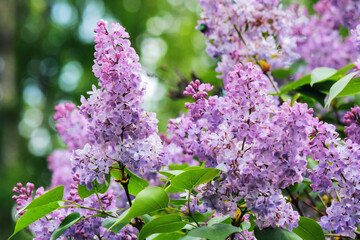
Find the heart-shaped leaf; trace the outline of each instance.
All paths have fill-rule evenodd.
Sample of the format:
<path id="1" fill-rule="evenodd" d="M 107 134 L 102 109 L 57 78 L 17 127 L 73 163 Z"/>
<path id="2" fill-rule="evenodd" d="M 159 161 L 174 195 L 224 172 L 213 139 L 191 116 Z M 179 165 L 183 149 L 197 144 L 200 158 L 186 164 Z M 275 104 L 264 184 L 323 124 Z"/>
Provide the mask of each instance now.
<path id="1" fill-rule="evenodd" d="M 298 223 L 299 226 L 297 228 L 293 229 L 293 232 L 297 234 L 299 236 L 304 240 L 325 240 L 325 237 L 323 231 L 321 227 L 315 220 L 308 218 L 304 217 L 300 217 L 300 221 Z"/>
<path id="2" fill-rule="evenodd" d="M 173 187 L 173 188 L 181 190 L 186 189 L 191 191 L 193 189 L 197 186 L 199 185 L 210 181 L 219 174 L 220 170 L 213 168 L 199 168 L 197 169 L 193 169 L 187 170 L 184 172 L 176 176 L 171 180 L 171 184 L 169 185 Z"/>
<path id="3" fill-rule="evenodd" d="M 265 228 L 261 230 L 256 226 L 254 229 L 254 234 L 257 239 L 258 240 L 275 240 L 273 239 L 280 240 L 302 240 L 298 235 L 293 232 L 289 232 L 288 230 L 277 227 L 276 228 L 268 227 L 270 228 Z"/>
<path id="4" fill-rule="evenodd" d="M 165 215 L 154 219 L 148 223 L 143 226 L 138 236 L 138 239 L 141 240 L 145 239 L 148 236 L 155 233 L 169 233 L 177 231 L 183 228 L 186 224 L 186 222 L 182 221 L 180 215 L 171 214 L 169 215 Z"/>
<path id="5" fill-rule="evenodd" d="M 59 238 L 66 230 L 81 220 L 82 217 L 81 216 L 79 212 L 73 212 L 71 213 L 65 217 L 57 229 L 52 233 L 51 238 L 50 240 L 55 240 Z"/>
<path id="6" fill-rule="evenodd" d="M 49 202 L 51 203 L 40 205 L 42 206 L 32 208 L 27 210 L 21 217 L 17 222 L 15 228 L 14 232 L 9 238 L 9 239 L 12 237 L 21 230 L 43 217 L 57 209 L 61 207 L 60 206 L 57 202 Z"/>
<path id="7" fill-rule="evenodd" d="M 126 222 L 133 218 L 139 217 L 140 216 L 160 209 L 167 208 L 169 203 L 169 198 L 167 193 L 160 187 L 151 187 L 143 190 L 138 194 L 130 208 L 119 216 L 113 223 L 113 225 L 107 227 L 115 233 L 116 226 L 121 223 Z"/>
<path id="8" fill-rule="evenodd" d="M 315 68 L 311 73 L 311 80 L 310 85 L 312 86 L 316 83 L 318 83 L 324 81 L 328 79 L 336 73 L 337 71 L 336 69 L 324 67 L 318 67 L 320 68 Z"/>
<path id="9" fill-rule="evenodd" d="M 342 78 L 334 84 L 333 84 L 331 88 L 330 87 L 329 95 L 328 99 L 325 105 L 325 107 L 329 107 L 332 100 L 338 96 L 344 89 L 355 75 L 357 75 L 360 71 L 356 71 L 349 74 Z"/>
<path id="10" fill-rule="evenodd" d="M 226 239 L 227 237 L 233 233 L 239 232 L 241 230 L 240 229 L 234 226 L 228 224 L 218 223 L 219 224 L 214 224 L 210 226 L 202 226 L 191 230 L 188 234 L 189 235 L 194 237 L 198 237 L 213 240 Z"/>

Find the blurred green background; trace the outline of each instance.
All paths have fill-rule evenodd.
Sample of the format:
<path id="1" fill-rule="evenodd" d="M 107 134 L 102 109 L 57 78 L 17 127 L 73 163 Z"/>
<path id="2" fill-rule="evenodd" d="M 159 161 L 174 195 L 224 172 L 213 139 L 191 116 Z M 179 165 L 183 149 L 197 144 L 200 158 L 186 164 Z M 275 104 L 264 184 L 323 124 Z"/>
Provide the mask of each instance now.
<path id="1" fill-rule="evenodd" d="M 97 81 L 92 72 L 94 47 L 93 40 L 93 30 L 98 20 L 104 19 L 110 22 L 120 22 L 130 34 L 132 45 L 139 54 L 148 85 L 148 90 L 144 105 L 147 110 L 154 111 L 158 114 L 160 132 L 166 132 L 167 119 L 177 117 L 180 111 L 184 111 L 183 105 L 186 100 L 180 96 L 186 85 L 185 81 L 190 81 L 195 75 L 207 82 L 220 85 L 214 71 L 215 62 L 208 57 L 205 51 L 205 39 L 195 28 L 201 9 L 196 0 L 87 0 L 0 0 L 0 20 L 2 27 L 0 34 L 0 134 L 1 174 L 0 191 L 1 211 L 0 239 L 7 239 L 14 228 L 14 203 L 11 199 L 13 187 L 19 182 L 23 183 L 32 182 L 38 187 L 50 185 L 51 174 L 48 170 L 46 158 L 55 148 L 64 148 L 63 142 L 57 135 L 52 118 L 54 106 L 61 102 L 70 101 L 78 105 L 80 96 L 85 94 Z M 29 239 L 24 231 L 14 239 Z"/>

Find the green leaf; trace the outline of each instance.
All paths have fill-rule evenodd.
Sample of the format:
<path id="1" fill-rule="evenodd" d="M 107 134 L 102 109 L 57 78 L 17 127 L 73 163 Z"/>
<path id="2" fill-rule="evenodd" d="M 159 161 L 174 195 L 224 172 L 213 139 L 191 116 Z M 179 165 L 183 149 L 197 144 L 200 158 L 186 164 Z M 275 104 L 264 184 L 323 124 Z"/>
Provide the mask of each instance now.
<path id="1" fill-rule="evenodd" d="M 240 228 L 242 231 L 249 230 L 251 226 L 251 223 L 246 221 L 244 221 L 240 224 Z"/>
<path id="2" fill-rule="evenodd" d="M 64 192 L 64 186 L 62 185 L 52 189 L 40 196 L 36 198 L 28 205 L 23 209 L 19 211 L 21 211 L 21 212 L 25 210 L 34 208 L 49 204 L 49 203 L 54 202 L 56 202 L 62 200 Z"/>
<path id="3" fill-rule="evenodd" d="M 123 222 L 128 221 L 133 218 L 155 211 L 160 209 L 167 208 L 169 203 L 169 198 L 167 193 L 160 187 L 151 187 L 143 190 L 138 194 L 133 203 L 131 207 L 117 218 L 113 225 L 108 227 L 111 230 L 115 232 L 116 226 L 117 225 Z"/>
<path id="4" fill-rule="evenodd" d="M 342 78 L 333 85 L 332 86 L 330 89 L 329 93 L 329 97 L 327 101 L 325 106 L 328 107 L 330 106 L 331 101 L 339 95 L 344 89 L 353 77 L 360 72 L 360 71 L 356 71 L 349 74 Z"/>
<path id="5" fill-rule="evenodd" d="M 299 186 L 299 184 L 300 183 L 296 182 L 292 185 L 288 186 L 289 191 L 292 192 L 296 192 Z"/>
<path id="6" fill-rule="evenodd" d="M 184 236 L 184 233 L 180 232 L 175 232 L 173 233 L 163 233 L 158 235 L 151 240 L 177 240 Z"/>
<path id="7" fill-rule="evenodd" d="M 255 226 L 256 228 L 256 222 L 255 224 L 256 217 L 252 214 L 250 214 L 249 219 L 250 225 L 250 229 L 249 227 L 248 231 L 254 231 Z"/>
<path id="8" fill-rule="evenodd" d="M 234 226 L 227 224 L 220 223 L 209 226 L 202 226 L 191 230 L 188 234 L 189 235 L 195 237 L 199 237 L 212 240 L 226 239 L 227 237 L 233 233 L 239 232 L 241 230 L 240 229 Z"/>
<path id="9" fill-rule="evenodd" d="M 124 169 L 124 170 L 126 174 L 128 174 L 130 177 L 128 188 L 130 194 L 135 196 L 141 191 L 146 188 L 149 184 L 146 180 L 140 177 L 127 168 Z M 110 172 L 113 177 L 117 180 L 119 180 L 121 176 L 121 170 L 119 169 L 115 168 L 110 171 Z"/>
<path id="10" fill-rule="evenodd" d="M 127 222 L 125 222 L 117 223 L 118 219 L 114 218 L 108 218 L 102 222 L 102 226 L 114 232 L 115 233 L 117 233 L 124 227 L 129 223 Z M 124 211 L 127 212 L 129 211 Z"/>
<path id="11" fill-rule="evenodd" d="M 41 206 L 35 207 L 32 208 L 27 210 L 19 219 L 16 224 L 14 232 L 9 238 L 9 239 L 12 237 L 21 230 L 25 228 L 34 222 L 38 220 L 57 209 L 61 207 L 60 206 L 57 202 L 51 202 L 47 204 L 42 204 Z"/>
<path id="12" fill-rule="evenodd" d="M 294 82 L 292 82 L 282 87 L 280 91 L 281 94 L 286 93 L 290 91 L 294 90 L 304 85 L 310 84 L 311 80 L 311 75 L 309 74 L 302 77 L 296 81 Z"/>
<path id="13" fill-rule="evenodd" d="M 323 67 L 317 68 L 312 71 L 311 76 L 311 81 L 310 85 L 313 86 L 314 84 L 330 80 L 334 80 L 336 81 L 345 76 L 348 70 L 349 70 L 355 66 L 355 64 L 350 64 L 346 66 L 337 71 L 335 69 Z M 334 73 L 332 72 L 335 71 Z"/>
<path id="14" fill-rule="evenodd" d="M 203 240 L 203 238 L 194 237 L 187 235 L 184 236 L 178 240 Z"/>
<path id="15" fill-rule="evenodd" d="M 207 223 L 208 227 L 209 226 L 220 223 L 226 222 L 230 220 L 230 224 L 232 220 L 231 219 L 229 215 L 224 215 L 226 216 L 217 216 L 210 219 Z"/>
<path id="16" fill-rule="evenodd" d="M 307 157 L 307 169 L 313 169 L 316 165 L 320 164 L 318 162 L 313 160 L 311 157 Z"/>
<path id="17" fill-rule="evenodd" d="M 185 204 L 187 201 L 187 199 L 170 199 L 169 203 L 173 205 L 185 205 Z"/>
<path id="18" fill-rule="evenodd" d="M 170 170 L 166 171 L 161 171 L 157 172 L 169 178 L 172 177 L 173 177 L 180 174 L 184 172 L 183 170 Z"/>
<path id="19" fill-rule="evenodd" d="M 268 227 L 270 228 L 265 228 L 261 230 L 256 226 L 254 229 L 254 233 L 257 240 L 275 240 L 273 239 L 280 240 L 302 240 L 300 237 L 293 232 L 289 232 L 288 230 L 277 227 L 278 228 L 274 228 Z"/>
<path id="20" fill-rule="evenodd" d="M 171 181 L 170 186 L 171 186 L 177 189 L 186 189 L 191 191 L 194 188 L 199 185 L 210 181 L 219 174 L 220 170 L 213 168 L 204 168 L 199 169 L 191 169 L 184 172 L 174 177 Z"/>
<path id="21" fill-rule="evenodd" d="M 295 90 L 300 93 L 301 93 L 301 95 L 314 99 L 323 106 L 324 106 L 324 100 L 326 96 L 327 95 L 323 93 L 314 88 L 311 88 L 310 85 L 305 85 Z"/>
<path id="22" fill-rule="evenodd" d="M 101 186 L 96 180 L 92 183 L 97 187 L 93 187 L 90 191 L 84 186 L 79 183 L 78 186 L 78 194 L 80 198 L 84 199 L 90 196 L 95 193 L 99 193 L 103 194 L 106 192 L 110 185 L 111 176 L 108 174 L 103 184 Z"/>
<path id="23" fill-rule="evenodd" d="M 183 170 L 187 168 L 188 166 L 189 165 L 185 163 L 183 164 L 169 164 L 168 166 L 170 170 Z"/>
<path id="24" fill-rule="evenodd" d="M 57 229 L 52 233 L 51 238 L 50 240 L 55 240 L 59 238 L 67 229 L 75 224 L 80 221 L 82 217 L 81 216 L 79 212 L 73 212 L 71 213 L 65 217 Z"/>
<path id="25" fill-rule="evenodd" d="M 276 79 L 286 79 L 290 77 L 292 73 L 293 72 L 289 69 L 274 69 L 271 71 L 271 75 Z"/>
<path id="26" fill-rule="evenodd" d="M 152 234 L 159 233 L 169 233 L 177 231 L 183 228 L 186 224 L 187 223 L 182 221 L 180 215 L 171 214 L 169 215 L 165 215 L 154 219 L 148 223 L 143 226 L 138 236 L 138 239 L 141 240 L 145 239 L 148 236 Z"/>
<path id="27" fill-rule="evenodd" d="M 129 193 L 135 196 L 140 192 L 146 188 L 149 184 L 146 180 L 138 176 L 134 173 L 128 169 L 126 168 L 125 167 L 125 172 L 130 175 L 129 186 L 128 184 Z"/>
<path id="28" fill-rule="evenodd" d="M 326 80 L 333 76 L 337 71 L 336 69 L 324 67 L 318 67 L 320 68 L 315 68 L 311 73 L 311 80 L 310 85 L 312 86 L 316 83 L 318 83 Z"/>
<path id="29" fill-rule="evenodd" d="M 360 77 L 358 77 L 350 80 L 350 81 L 343 90 L 339 93 L 337 97 L 341 97 L 345 96 L 354 95 L 360 92 Z"/>
<path id="30" fill-rule="evenodd" d="M 188 216 L 185 217 L 185 219 L 186 219 L 190 222 L 194 222 L 194 218 L 197 222 L 203 222 L 207 219 L 211 217 L 214 213 L 215 212 L 207 211 L 209 212 L 202 213 L 196 212 L 192 214 L 192 217 Z"/>
<path id="31" fill-rule="evenodd" d="M 304 240 L 325 240 L 325 237 L 323 231 L 321 227 L 315 220 L 308 218 L 304 217 L 300 217 L 300 221 L 298 223 L 299 226 L 297 228 L 293 229 L 294 234 L 295 233 Z"/>

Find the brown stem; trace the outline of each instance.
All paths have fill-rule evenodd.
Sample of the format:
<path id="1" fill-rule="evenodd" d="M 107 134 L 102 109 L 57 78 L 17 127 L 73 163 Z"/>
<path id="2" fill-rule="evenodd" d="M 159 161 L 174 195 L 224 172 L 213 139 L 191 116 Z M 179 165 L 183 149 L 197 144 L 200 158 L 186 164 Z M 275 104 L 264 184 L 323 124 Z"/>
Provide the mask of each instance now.
<path id="1" fill-rule="evenodd" d="M 298 211 L 300 215 L 300 216 L 304 216 L 304 215 L 299 205 L 299 200 L 293 196 L 289 189 L 287 187 L 286 190 L 291 199 L 291 201 Z"/>
<path id="2" fill-rule="evenodd" d="M 125 165 L 119 162 L 118 162 L 121 172 L 121 179 L 116 181 L 119 182 L 120 182 L 126 194 L 127 199 L 130 207 L 132 206 L 132 202 L 128 187 L 130 179 L 130 176 L 125 173 Z M 142 222 L 141 218 L 135 218 L 135 227 L 138 229 L 139 233 L 143 225 L 143 220 Z"/>
<path id="3" fill-rule="evenodd" d="M 316 208 L 317 207 L 312 206 L 304 201 L 303 203 L 317 212 L 323 216 L 327 215 Z"/>
<path id="4" fill-rule="evenodd" d="M 306 195 L 309 199 L 313 205 L 314 206 L 316 206 L 316 204 L 314 200 L 312 198 L 307 190 L 305 189 L 304 191 Z"/>

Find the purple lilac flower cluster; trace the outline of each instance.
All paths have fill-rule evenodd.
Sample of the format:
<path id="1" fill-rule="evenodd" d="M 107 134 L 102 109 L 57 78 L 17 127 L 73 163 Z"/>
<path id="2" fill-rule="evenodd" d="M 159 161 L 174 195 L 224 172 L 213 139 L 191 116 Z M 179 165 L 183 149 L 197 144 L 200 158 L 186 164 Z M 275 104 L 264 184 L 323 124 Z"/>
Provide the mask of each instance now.
<path id="1" fill-rule="evenodd" d="M 88 133 L 88 121 L 76 108 L 75 104 L 67 102 L 67 103 L 57 105 L 55 108 L 54 120 L 57 121 L 56 126 L 57 131 L 67 146 L 68 150 L 71 151 L 76 149 L 83 148 L 86 143 L 87 143 L 89 138 Z"/>
<path id="2" fill-rule="evenodd" d="M 309 154 L 313 160 L 317 161 L 318 165 L 309 170 L 309 177 L 312 183 L 311 187 L 316 191 L 322 191 L 332 195 L 333 200 L 330 207 L 326 209 L 327 216 L 323 216 L 320 223 L 325 230 L 332 231 L 339 234 L 343 234 L 355 238 L 355 232 L 360 222 L 360 208 L 359 210 L 360 195 L 359 186 L 360 182 L 359 178 L 360 160 L 360 146 L 358 140 L 358 126 L 356 122 L 358 115 L 359 109 L 357 106 L 345 115 L 345 123 L 350 124 L 345 131 L 348 136 L 343 142 L 339 137 L 339 135 L 335 130 L 335 126 L 327 123 L 319 122 L 314 127 L 309 147 Z"/>
<path id="3" fill-rule="evenodd" d="M 350 126 L 345 126 L 345 133 L 348 137 L 346 138 L 349 139 L 353 142 L 359 144 L 360 144 L 360 110 L 359 106 L 356 105 L 354 108 L 351 108 L 351 111 L 346 113 L 344 117 L 344 121 L 346 125 L 347 124 Z"/>
<path id="4" fill-rule="evenodd" d="M 87 118 L 88 124 L 89 143 L 85 144 L 84 148 L 76 150 L 73 156 L 73 165 L 76 172 L 80 174 L 80 182 L 90 188 L 94 180 L 102 184 L 109 169 L 114 163 L 119 162 L 143 174 L 152 169 L 158 169 L 162 164 L 160 157 L 162 147 L 161 140 L 157 133 L 157 120 L 154 113 L 146 112 L 140 107 L 144 93 L 144 87 L 140 75 L 141 68 L 138 62 L 138 56 L 135 51 L 130 45 L 129 36 L 123 27 L 118 24 L 112 24 L 111 29 L 107 30 L 105 21 L 100 21 L 95 31 L 95 62 L 93 69 L 95 76 L 99 78 L 99 90 L 94 85 L 88 99 L 82 96 L 81 101 L 80 112 Z"/>
<path id="5" fill-rule="evenodd" d="M 355 29 L 351 30 L 351 32 L 353 39 L 355 42 L 358 50 L 360 50 L 360 23 Z"/>
<path id="6" fill-rule="evenodd" d="M 356 49 L 356 44 L 351 37 L 343 38 L 339 33 L 339 28 L 347 22 L 347 16 L 345 13 L 345 9 L 351 9 L 354 4 L 354 1 L 325 1 L 320 1 L 313 6 L 317 14 L 310 16 L 305 9 L 298 6 L 292 6 L 291 8 L 295 14 L 296 18 L 292 31 L 292 36 L 296 39 L 297 53 L 308 63 L 303 73 L 308 73 L 316 67 L 330 67 L 338 69 L 348 64 L 352 61 L 355 61 L 358 56 Z M 359 19 L 360 15 L 360 11 L 354 11 L 354 17 Z M 344 5 L 340 8 L 338 7 L 339 2 L 343 2 Z M 346 25 L 346 27 L 353 28 L 353 25 Z"/>
<path id="7" fill-rule="evenodd" d="M 333 24 L 337 26 L 337 27 L 341 25 L 349 29 L 354 29 L 360 22 L 360 5 L 358 0 L 321 0 L 315 4 L 314 8 L 319 14 L 323 15 L 327 15 L 327 17 L 332 19 Z"/>
<path id="8" fill-rule="evenodd" d="M 263 60 L 277 68 L 286 66 L 299 57 L 295 51 L 296 43 L 295 39 L 290 36 L 292 13 L 284 11 L 279 0 L 262 1 L 252 0 L 240 0 L 236 1 L 228 0 L 198 0 L 203 9 L 200 20 L 197 27 L 208 39 L 207 44 L 207 51 L 210 56 L 215 59 L 220 58 L 216 71 L 223 74 L 219 77 L 225 81 L 228 72 L 230 72 L 235 64 L 257 60 Z"/>
<path id="9" fill-rule="evenodd" d="M 293 107 L 287 102 L 278 107 L 273 96 L 268 95 L 268 80 L 259 67 L 250 63 L 246 65 L 235 65 L 235 70 L 229 73 L 225 87 L 226 93 L 225 97 L 210 96 L 207 100 L 205 94 L 195 98 L 197 102 L 185 104 L 189 110 L 187 114 L 174 120 L 169 121 L 168 127 L 172 143 L 182 147 L 184 152 L 206 162 L 205 165 L 209 167 L 216 167 L 224 170 L 219 181 L 214 181 L 203 186 L 199 190 L 204 206 L 226 213 L 234 214 L 238 207 L 236 203 L 243 198 L 247 201 L 247 206 L 259 217 L 257 222 L 260 227 L 265 227 L 277 225 L 291 229 L 297 226 L 299 215 L 286 200 L 280 190 L 301 181 L 306 171 L 306 150 L 313 123 L 312 111 L 307 108 L 306 104 L 294 103 Z M 186 92 L 195 85 L 200 89 L 207 89 L 196 83 L 191 83 Z M 197 91 L 191 91 L 195 95 Z"/>
<path id="10" fill-rule="evenodd" d="M 264 60 L 272 68 L 282 68 L 287 67 L 295 61 L 303 58 L 307 64 L 306 69 L 300 69 L 302 74 L 308 73 L 316 67 L 327 67 L 340 68 L 357 59 L 358 55 L 356 50 L 358 43 L 351 37 L 343 38 L 339 33 L 340 27 L 355 29 L 360 22 L 360 5 L 358 1 L 349 0 L 333 1 L 322 0 L 315 4 L 314 8 L 317 14 L 309 15 L 304 7 L 294 4 L 284 8 L 279 0 L 265 1 L 258 1 L 252 0 L 248 1 L 214 0 L 209 1 L 198 0 L 203 9 L 197 28 L 208 38 L 207 45 L 207 52 L 214 59 L 220 58 L 216 71 L 223 74 L 219 77 L 226 81 L 227 72 L 232 71 L 234 64 Z M 353 30 L 354 35 L 359 31 Z"/>
<path id="11" fill-rule="evenodd" d="M 106 21 L 100 21 L 95 31 L 95 41 L 96 45 L 95 62 L 93 69 L 95 76 L 99 78 L 99 90 L 94 85 L 88 99 L 82 96 L 80 111 L 71 103 L 59 104 L 55 109 L 56 128 L 67 146 L 66 150 L 56 150 L 48 157 L 49 169 L 53 171 L 51 187 L 65 185 L 65 199 L 82 205 L 87 208 L 100 209 L 99 201 L 95 195 L 82 200 L 77 193 L 77 189 L 79 182 L 91 189 L 94 179 L 99 184 L 103 184 L 110 167 L 115 163 L 119 162 L 139 173 L 145 174 L 145 178 L 149 179 L 151 184 L 156 184 L 158 180 L 149 170 L 159 168 L 162 164 L 162 142 L 157 133 L 157 120 L 154 113 L 145 112 L 140 106 L 144 92 L 144 87 L 140 77 L 140 66 L 137 55 L 130 45 L 129 36 L 119 24 L 113 24 L 109 31 L 106 27 Z M 124 227 L 117 235 L 101 226 L 103 218 L 87 218 L 67 230 L 61 238 L 66 239 L 70 236 L 74 239 L 92 239 L 96 236 L 100 236 L 106 239 L 136 239 L 138 230 L 130 225 Z M 30 226 L 37 239 L 50 239 L 51 234 L 68 214 L 74 211 L 74 208 L 58 209 Z M 121 208 L 128 208 L 126 196 L 118 184 L 112 184 L 106 194 L 99 195 L 103 210 L 115 210 Z M 17 195 L 12 198 L 17 202 L 19 211 L 32 201 L 34 185 L 29 183 L 25 188 L 20 184 L 13 190 Z M 75 209 L 85 218 L 98 212 L 88 209 Z M 38 188 L 35 198 L 44 194 L 44 188 Z"/>
<path id="12" fill-rule="evenodd" d="M 126 239 L 137 239 L 137 229 L 129 225 L 125 227 L 117 234 L 115 234 L 101 225 L 104 218 L 94 217 L 85 219 L 69 228 L 59 239 L 69 239 L 69 238 L 77 240 L 92 239 L 97 236 L 107 239 L 119 240 Z M 63 219 L 69 214 L 75 211 L 79 212 L 83 218 L 96 214 L 97 212 L 92 210 L 75 208 L 61 208 L 63 209 L 58 209 L 30 225 L 30 229 L 35 235 L 35 240 L 47 240 L 51 238 L 51 234 L 60 224 Z M 93 195 L 85 199 L 81 199 L 77 194 L 77 188 L 79 180 L 78 176 L 75 175 L 71 184 L 70 185 L 70 189 L 65 195 L 65 199 L 82 205 L 83 206 L 90 208 L 100 209 L 99 201 L 95 195 Z M 33 194 L 34 184 L 28 183 L 24 189 L 20 184 L 12 190 L 15 193 L 20 195 L 14 195 L 13 199 L 17 201 L 18 206 L 17 209 L 19 210 L 27 206 L 33 199 L 32 196 Z M 116 194 L 110 189 L 107 193 L 98 195 L 103 208 L 107 211 L 116 210 Z M 34 199 L 45 193 L 44 188 L 42 187 L 37 189 Z M 25 212 L 21 212 L 20 216 Z"/>

